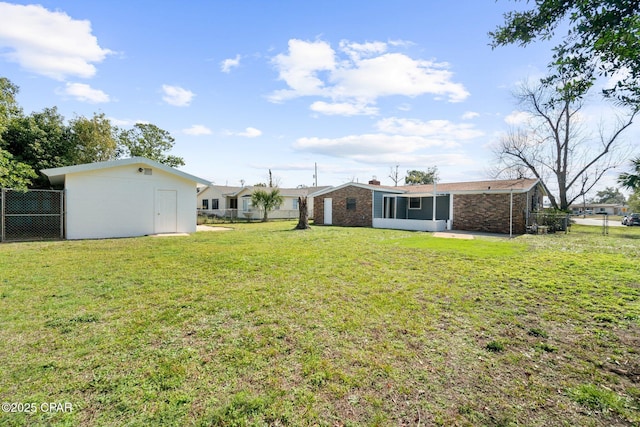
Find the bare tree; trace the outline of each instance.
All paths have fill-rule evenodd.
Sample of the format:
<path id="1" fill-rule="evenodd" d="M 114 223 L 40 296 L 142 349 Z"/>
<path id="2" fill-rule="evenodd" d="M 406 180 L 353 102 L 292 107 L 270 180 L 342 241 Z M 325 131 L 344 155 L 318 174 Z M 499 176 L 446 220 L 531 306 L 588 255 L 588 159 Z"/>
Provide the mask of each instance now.
<path id="1" fill-rule="evenodd" d="M 500 140 L 496 150 L 498 162 L 497 171 L 521 171 L 524 167 L 535 177 L 540 179 L 554 208 L 564 210 L 577 199 L 587 193 L 596 185 L 606 172 L 618 166 L 624 157 L 625 146 L 620 136 L 632 123 L 637 112 L 635 108 L 627 116 L 618 116 L 613 131 L 607 131 L 602 124 L 597 132 L 587 132 L 581 112 L 585 102 L 570 94 L 570 88 L 564 91 L 562 87 L 551 89 L 541 84 L 533 87 L 524 84 L 516 95 L 519 105 L 528 115 L 528 120 L 525 125 L 507 132 Z"/>
<path id="2" fill-rule="evenodd" d="M 394 186 L 398 186 L 398 182 L 402 179 L 399 174 L 399 165 L 395 165 L 395 167 L 390 167 L 390 171 L 389 178 L 394 182 Z"/>

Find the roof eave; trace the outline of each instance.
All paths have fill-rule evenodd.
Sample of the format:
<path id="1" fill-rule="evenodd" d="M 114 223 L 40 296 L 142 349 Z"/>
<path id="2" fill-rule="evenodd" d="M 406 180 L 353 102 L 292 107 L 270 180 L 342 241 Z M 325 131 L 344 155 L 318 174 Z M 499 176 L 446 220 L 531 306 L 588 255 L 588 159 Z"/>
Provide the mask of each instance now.
<path id="1" fill-rule="evenodd" d="M 64 177 L 68 174 L 87 172 L 115 167 L 125 166 L 135 164 L 141 164 L 157 168 L 166 172 L 197 183 L 205 185 L 211 185 L 210 181 L 203 179 L 155 161 L 142 157 L 133 157 L 131 158 L 114 160 L 110 161 L 92 163 L 69 166 L 55 168 L 43 169 L 39 171 L 47 176 L 52 185 L 56 185 L 60 183 L 64 183 Z"/>

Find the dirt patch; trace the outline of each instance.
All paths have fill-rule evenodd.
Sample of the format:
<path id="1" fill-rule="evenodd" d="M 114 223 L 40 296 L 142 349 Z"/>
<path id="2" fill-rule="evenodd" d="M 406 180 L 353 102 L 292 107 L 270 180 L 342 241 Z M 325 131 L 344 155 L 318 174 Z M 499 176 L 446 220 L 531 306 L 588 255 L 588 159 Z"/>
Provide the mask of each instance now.
<path id="1" fill-rule="evenodd" d="M 197 225 L 197 232 L 205 231 L 206 232 L 226 231 L 230 231 L 234 229 L 227 227 L 215 226 L 201 225 Z"/>
<path id="2" fill-rule="evenodd" d="M 434 232 L 432 237 L 447 238 L 463 239 L 467 239 L 469 240 L 474 239 L 474 236 L 470 234 L 451 233 L 447 232 Z"/>

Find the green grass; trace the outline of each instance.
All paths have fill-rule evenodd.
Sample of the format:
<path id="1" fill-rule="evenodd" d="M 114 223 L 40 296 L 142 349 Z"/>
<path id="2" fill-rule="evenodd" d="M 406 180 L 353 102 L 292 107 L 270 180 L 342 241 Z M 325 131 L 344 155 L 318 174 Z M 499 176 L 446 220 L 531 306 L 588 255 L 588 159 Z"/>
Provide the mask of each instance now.
<path id="1" fill-rule="evenodd" d="M 317 227 L 304 231 L 292 231 L 295 222 L 233 224 L 234 231 L 202 233 L 184 237 L 0 244 L 0 402 L 72 403 L 73 412 L 0 413 L 0 425 L 85 425 L 89 426 L 154 425 L 229 426 L 305 425 L 458 425 L 597 426 L 640 425 L 640 228 L 611 229 L 607 237 L 596 227 L 573 226 L 571 233 L 503 239 L 439 239 L 423 233 L 357 228 Z"/>

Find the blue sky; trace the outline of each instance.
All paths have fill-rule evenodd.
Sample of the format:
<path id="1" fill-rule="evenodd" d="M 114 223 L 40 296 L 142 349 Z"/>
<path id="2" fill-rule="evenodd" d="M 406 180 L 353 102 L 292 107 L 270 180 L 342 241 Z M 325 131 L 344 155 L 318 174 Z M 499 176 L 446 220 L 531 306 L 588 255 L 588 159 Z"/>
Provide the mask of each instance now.
<path id="1" fill-rule="evenodd" d="M 18 101 L 27 113 L 55 105 L 66 118 L 103 112 L 118 126 L 127 127 L 138 121 L 150 122 L 170 132 L 176 141 L 172 154 L 185 158 L 183 170 L 225 186 L 266 182 L 269 168 L 284 188 L 313 184 L 314 164 L 318 167 L 318 185 L 337 185 L 353 180 L 365 182 L 374 177 L 391 186 L 390 168 L 398 164 L 400 173 L 437 166 L 443 182 L 486 179 L 493 160 L 492 145 L 519 117 L 511 94 L 520 80 L 542 78 L 551 54 L 549 43 L 537 43 L 526 48 L 512 46 L 491 50 L 487 33 L 503 21 L 502 13 L 523 5 L 504 0 L 492 0 L 296 1 L 96 1 L 0 2 L 0 73 L 21 87 Z M 612 185 L 613 173 L 602 185 Z"/>

